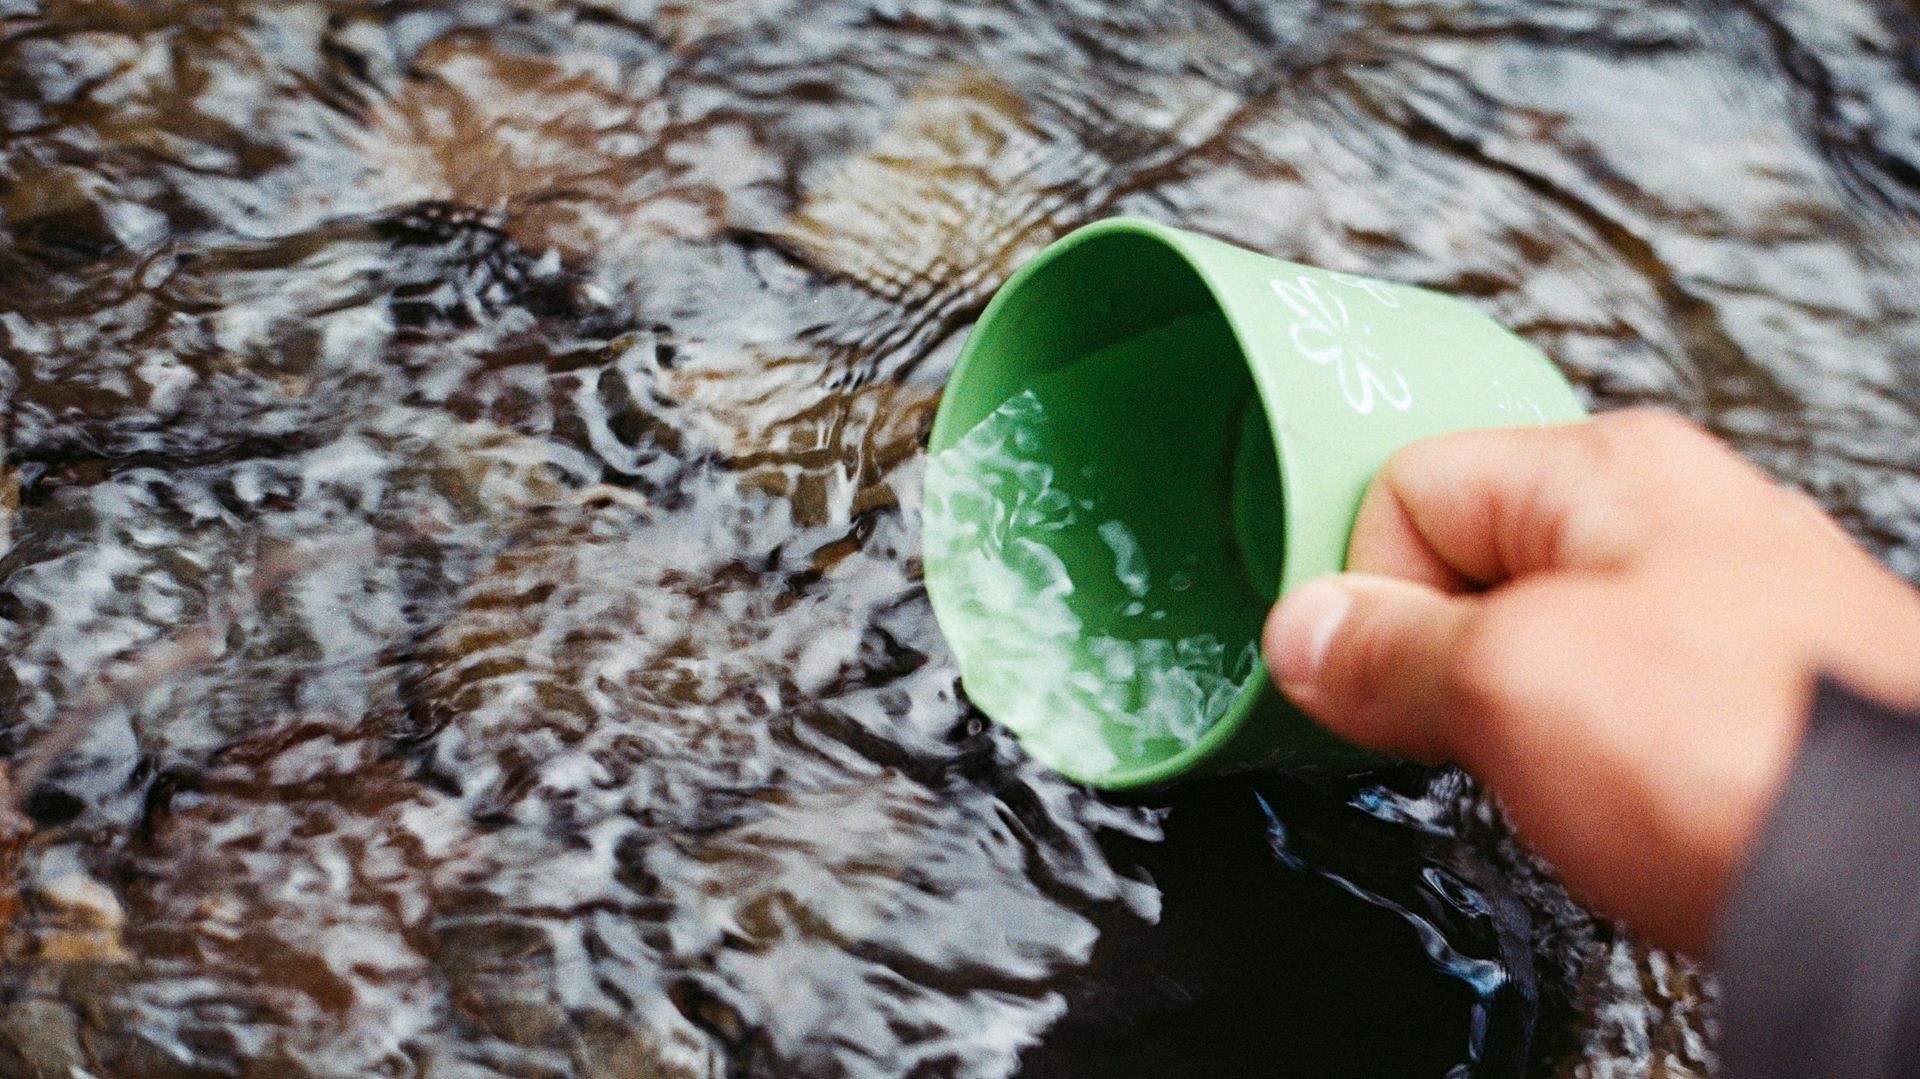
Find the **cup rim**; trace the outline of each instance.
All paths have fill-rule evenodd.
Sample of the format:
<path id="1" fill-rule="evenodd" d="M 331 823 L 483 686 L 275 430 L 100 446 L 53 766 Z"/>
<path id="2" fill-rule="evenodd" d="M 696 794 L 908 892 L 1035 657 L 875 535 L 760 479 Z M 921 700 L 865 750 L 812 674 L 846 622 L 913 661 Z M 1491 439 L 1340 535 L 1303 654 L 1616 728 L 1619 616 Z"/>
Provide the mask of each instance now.
<path id="1" fill-rule="evenodd" d="M 1203 261 L 1188 249 L 1188 237 L 1178 229 L 1148 219 L 1118 216 L 1084 225 L 1053 241 L 1015 272 L 998 290 L 975 323 L 947 381 L 949 388 L 965 383 L 978 359 L 979 347 L 991 327 L 1028 282 L 1066 254 L 1082 246 L 1116 234 L 1146 237 L 1178 257 L 1201 283 L 1228 328 L 1243 363 L 1253 368 L 1253 354 L 1240 321 Z M 1199 771 L 1242 732 L 1268 693 L 1285 697 L 1272 683 L 1263 653 L 1255 657 L 1255 669 L 1224 712 L 1193 743 L 1160 760 L 1143 764 L 1126 764 L 1094 775 L 1050 761 L 1041 762 L 1070 780 L 1113 792 L 1155 787 Z M 1286 497 L 1287 453 L 1283 441 L 1275 437 L 1275 452 L 1282 498 L 1283 527 L 1290 535 L 1293 500 Z M 933 421 L 928 445 L 937 444 L 957 397 L 944 391 Z M 1253 380 L 1257 396 L 1265 397 L 1257 371 Z M 929 598 L 939 622 L 938 604 L 929 588 Z"/>

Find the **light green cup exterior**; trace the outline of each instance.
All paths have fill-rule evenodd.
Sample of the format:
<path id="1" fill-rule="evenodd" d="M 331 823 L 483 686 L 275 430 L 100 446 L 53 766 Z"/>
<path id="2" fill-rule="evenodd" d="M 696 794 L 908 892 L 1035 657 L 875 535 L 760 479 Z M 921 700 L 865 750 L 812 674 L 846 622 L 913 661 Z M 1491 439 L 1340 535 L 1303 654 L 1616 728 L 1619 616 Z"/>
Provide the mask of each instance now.
<path id="1" fill-rule="evenodd" d="M 981 316 L 958 360 L 935 419 L 929 447 L 936 453 L 951 446 L 1000 404 L 1042 358 L 1095 352 L 1210 307 L 1221 312 L 1264 411 L 1278 472 L 1278 507 L 1251 496 L 1266 487 L 1238 476 L 1237 518 L 1244 548 L 1280 546 L 1280 564 L 1263 566 L 1260 550 L 1243 550 L 1251 573 L 1279 573 L 1274 595 L 1342 569 L 1355 515 L 1367 485 L 1396 450 L 1423 437 L 1468 429 L 1577 421 L 1586 415 L 1574 392 L 1541 352 L 1475 309 L 1439 293 L 1286 263 L 1203 236 L 1140 219 L 1115 218 L 1081 228 L 1048 247 L 1011 278 Z M 1068 776 L 1112 791 L 1157 786 L 1185 776 L 1266 765 L 1291 759 L 1326 760 L 1360 756 L 1321 731 L 1273 690 L 1263 671 L 1196 743 L 1166 757 L 1132 761 L 1104 774 Z M 941 575 L 930 568 L 926 583 L 937 620 L 947 599 Z M 1231 368 L 1192 371 L 1194 379 L 1246 377 Z M 1193 468 L 1220 471 L 1217 462 L 1194 462 Z"/>

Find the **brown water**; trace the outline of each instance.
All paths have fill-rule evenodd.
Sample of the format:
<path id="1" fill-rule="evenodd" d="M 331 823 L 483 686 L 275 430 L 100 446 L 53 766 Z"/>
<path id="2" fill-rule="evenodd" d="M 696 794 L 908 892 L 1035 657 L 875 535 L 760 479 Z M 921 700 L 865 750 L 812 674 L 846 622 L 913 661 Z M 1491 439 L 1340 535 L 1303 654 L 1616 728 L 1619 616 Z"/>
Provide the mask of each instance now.
<path id="1" fill-rule="evenodd" d="M 1711 1074 L 1711 996 L 1695 970 L 1588 916 L 1514 848 L 1485 800 L 1454 774 L 1238 778 L 1117 805 L 1053 779 L 965 706 L 918 581 L 916 504 L 929 413 L 964 330 L 1013 265 L 1073 225 L 1115 212 L 1149 215 L 1300 261 L 1397 277 L 1464 295 L 1549 349 L 1596 407 L 1660 401 L 1697 417 L 1825 504 L 1906 575 L 1920 571 L 1920 11 L 1894 0 L 1209 2 L 321 2 L 0 0 L 0 330 L 12 549 L 0 563 L 3 747 L 32 818 L 0 969 L 0 1075 L 44 1077 L 1076 1076 L 1691 1077 Z"/>

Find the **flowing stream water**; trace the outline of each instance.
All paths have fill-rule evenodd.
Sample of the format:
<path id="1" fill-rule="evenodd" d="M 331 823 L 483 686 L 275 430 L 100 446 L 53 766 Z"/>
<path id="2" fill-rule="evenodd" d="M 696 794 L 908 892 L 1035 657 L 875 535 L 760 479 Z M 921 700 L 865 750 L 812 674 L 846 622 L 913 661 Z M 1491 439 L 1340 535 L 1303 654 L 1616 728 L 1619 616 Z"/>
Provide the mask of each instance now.
<path id="1" fill-rule="evenodd" d="M 1463 296 L 1547 349 L 1596 409 L 1652 401 L 1691 414 L 1825 506 L 1906 576 L 1920 576 L 1920 10 L 1904 0 L 1006 0 L 332 0 L 0 0 L 0 365 L 6 546 L 0 565 L 0 744 L 25 818 L 0 845 L 0 1076 L 38 1079 L 1070 1076 L 1682 1079 L 1714 1073 L 1711 979 L 1584 910 L 1516 846 L 1489 800 L 1455 772 L 1236 776 L 1130 800 L 1097 797 L 1052 775 L 966 704 L 920 583 L 918 514 L 930 412 L 969 324 L 1015 265 L 1073 226 L 1118 212 L 1157 218 L 1296 261 L 1404 280 Z"/>

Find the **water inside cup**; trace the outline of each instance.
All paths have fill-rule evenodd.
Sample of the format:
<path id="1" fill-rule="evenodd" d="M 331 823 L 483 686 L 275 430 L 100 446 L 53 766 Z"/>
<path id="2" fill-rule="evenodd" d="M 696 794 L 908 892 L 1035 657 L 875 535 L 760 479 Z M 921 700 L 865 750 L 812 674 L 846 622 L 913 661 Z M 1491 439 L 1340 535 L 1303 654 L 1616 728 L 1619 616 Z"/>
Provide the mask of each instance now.
<path id="1" fill-rule="evenodd" d="M 1017 734 L 1036 757 L 1071 776 L 1092 777 L 1167 758 L 1194 744 L 1261 677 L 1257 637 L 1278 573 L 1278 551 L 1263 551 L 1257 567 L 1242 555 L 1242 544 L 1278 542 L 1278 480 L 1272 447 L 1248 446 L 1249 432 L 1266 428 L 1236 343 L 1216 312 L 1187 316 L 1035 377 L 929 462 L 924 501 L 926 566 L 946 633 L 973 703 Z M 1271 523 L 1249 502 L 1268 498 Z M 1247 476 L 1263 468 L 1272 472 L 1260 483 Z"/>

